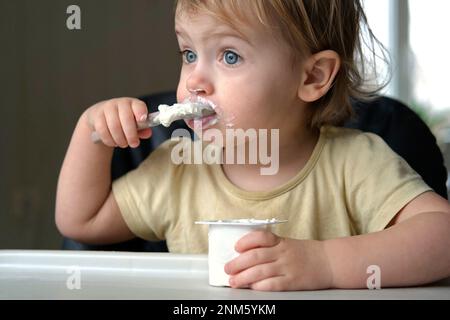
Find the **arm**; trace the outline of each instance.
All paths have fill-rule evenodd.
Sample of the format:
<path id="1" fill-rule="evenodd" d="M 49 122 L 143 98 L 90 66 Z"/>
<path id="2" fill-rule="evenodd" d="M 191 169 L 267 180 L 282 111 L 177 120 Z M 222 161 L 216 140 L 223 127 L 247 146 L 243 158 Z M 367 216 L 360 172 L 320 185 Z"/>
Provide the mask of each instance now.
<path id="1" fill-rule="evenodd" d="M 381 273 L 381 287 L 408 286 L 426 284 L 450 276 L 450 205 L 445 199 L 431 192 L 421 195 L 412 201 L 398 213 L 389 228 L 377 233 L 347 238 L 325 241 L 325 251 L 330 263 L 333 276 L 332 287 L 341 288 L 366 288 L 367 275 L 366 270 L 371 265 L 376 265 L 380 267 Z"/>
<path id="2" fill-rule="evenodd" d="M 55 218 L 58 229 L 65 236 L 82 242 L 99 244 L 117 242 L 130 239 L 134 236 L 125 224 L 111 190 L 111 163 L 114 146 L 126 147 L 130 145 L 136 148 L 139 144 L 139 138 L 148 138 L 151 134 L 151 129 L 137 132 L 135 120 L 147 114 L 147 109 L 144 103 L 136 99 L 122 98 L 99 103 L 86 110 L 80 118 L 73 135 L 58 180 Z M 94 128 L 100 135 L 104 144 L 93 144 L 90 137 Z"/>
<path id="3" fill-rule="evenodd" d="M 425 193 L 413 200 L 396 215 L 389 228 L 377 233 L 324 241 L 298 240 L 280 238 L 269 232 L 253 232 L 240 239 L 236 245 L 236 250 L 241 254 L 225 266 L 225 271 L 232 276 L 230 280 L 231 287 L 249 287 L 253 289 L 266 291 L 311 290 L 334 288 L 367 288 L 367 268 L 373 264 L 381 268 L 381 287 L 421 285 L 450 276 L 450 205 L 446 200 L 433 193 Z"/>

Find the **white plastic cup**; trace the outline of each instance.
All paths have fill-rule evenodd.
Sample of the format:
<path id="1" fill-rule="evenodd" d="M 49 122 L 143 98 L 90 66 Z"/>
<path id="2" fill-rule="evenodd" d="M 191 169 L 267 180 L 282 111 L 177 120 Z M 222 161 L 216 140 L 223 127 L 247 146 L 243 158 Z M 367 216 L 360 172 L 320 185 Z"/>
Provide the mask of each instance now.
<path id="1" fill-rule="evenodd" d="M 195 222 L 198 224 L 205 224 L 209 225 L 208 240 L 209 249 L 208 252 L 209 284 L 212 286 L 229 286 L 229 275 L 225 273 L 224 266 L 239 255 L 239 253 L 235 251 L 235 245 L 242 237 L 251 232 L 257 230 L 267 230 L 271 225 L 279 223 L 286 222 L 273 219 L 268 220 L 240 219 L 238 220 L 229 220 L 203 221 Z"/>

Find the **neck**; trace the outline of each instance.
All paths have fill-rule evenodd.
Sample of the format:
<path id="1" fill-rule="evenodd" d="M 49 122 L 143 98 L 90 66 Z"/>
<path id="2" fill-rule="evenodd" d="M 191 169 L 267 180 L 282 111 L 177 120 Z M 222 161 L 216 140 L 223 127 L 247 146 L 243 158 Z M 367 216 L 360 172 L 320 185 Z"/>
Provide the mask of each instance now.
<path id="1" fill-rule="evenodd" d="M 278 147 L 272 142 L 269 129 L 268 134 L 268 143 L 267 150 L 271 155 L 271 160 L 277 160 L 279 165 L 275 168 L 271 162 L 269 170 L 268 164 L 258 157 L 258 161 L 256 164 L 229 164 L 225 161 L 223 167 L 224 172 L 228 179 L 237 186 L 245 190 L 252 191 L 268 191 L 287 182 L 302 170 L 310 158 L 318 141 L 319 134 L 319 130 L 300 125 L 293 130 L 284 129 L 279 131 L 279 140 Z M 245 146 L 245 155 L 246 163 L 248 162 L 250 151 L 248 142 Z M 274 152 L 278 152 L 278 159 L 274 156 Z M 262 174 L 263 171 L 271 173 L 266 175 Z"/>

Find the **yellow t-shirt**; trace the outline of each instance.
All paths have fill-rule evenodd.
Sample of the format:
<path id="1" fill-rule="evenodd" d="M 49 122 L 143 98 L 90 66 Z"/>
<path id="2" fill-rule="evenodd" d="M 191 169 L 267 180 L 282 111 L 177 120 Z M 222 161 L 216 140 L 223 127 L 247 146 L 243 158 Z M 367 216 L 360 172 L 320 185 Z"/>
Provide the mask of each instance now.
<path id="1" fill-rule="evenodd" d="M 134 234 L 146 240 L 166 240 L 170 253 L 206 253 L 208 248 L 208 226 L 193 224 L 199 220 L 234 219 L 244 218 L 267 219 L 275 218 L 289 221 L 274 227 L 273 231 L 280 236 L 299 239 L 311 239 L 322 240 L 381 231 L 403 207 L 420 194 L 431 190 L 403 159 L 391 150 L 381 138 L 376 135 L 346 128 L 323 127 L 317 144 L 306 166 L 288 182 L 272 191 L 264 192 L 248 192 L 232 184 L 223 173 L 221 164 L 203 165 L 174 164 L 171 160 L 171 150 L 179 141 L 166 141 L 156 150 L 135 170 L 130 172 L 113 183 L 113 192 L 125 221 Z"/>

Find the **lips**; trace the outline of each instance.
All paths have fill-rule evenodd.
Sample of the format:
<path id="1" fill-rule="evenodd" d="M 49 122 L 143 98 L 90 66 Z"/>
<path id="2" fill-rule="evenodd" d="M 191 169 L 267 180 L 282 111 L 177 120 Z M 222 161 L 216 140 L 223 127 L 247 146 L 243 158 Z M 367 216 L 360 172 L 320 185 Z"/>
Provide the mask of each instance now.
<path id="1" fill-rule="evenodd" d="M 201 128 L 204 130 L 215 125 L 217 123 L 221 116 L 220 117 L 221 112 L 220 108 L 217 107 L 215 103 L 201 96 L 195 95 L 189 97 L 186 101 L 191 102 L 196 102 L 204 104 L 206 104 L 212 107 L 216 113 L 216 114 L 200 118 L 194 119 L 185 120 L 186 124 L 192 129 L 201 125 Z"/>
<path id="2" fill-rule="evenodd" d="M 191 103 L 193 101 L 209 105 L 210 106 L 215 110 L 217 110 L 217 107 L 215 103 L 203 97 L 199 96 L 193 96 L 189 99 L 191 99 Z"/>
<path id="3" fill-rule="evenodd" d="M 185 121 L 190 128 L 193 129 L 196 127 L 199 127 L 201 124 L 201 128 L 204 130 L 216 124 L 218 120 L 218 118 L 217 114 L 213 115 L 212 115 L 197 119 L 190 119 Z"/>

